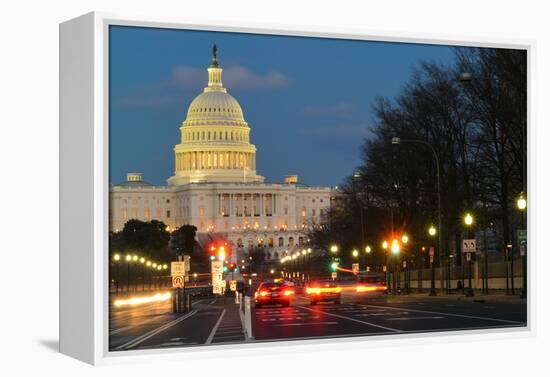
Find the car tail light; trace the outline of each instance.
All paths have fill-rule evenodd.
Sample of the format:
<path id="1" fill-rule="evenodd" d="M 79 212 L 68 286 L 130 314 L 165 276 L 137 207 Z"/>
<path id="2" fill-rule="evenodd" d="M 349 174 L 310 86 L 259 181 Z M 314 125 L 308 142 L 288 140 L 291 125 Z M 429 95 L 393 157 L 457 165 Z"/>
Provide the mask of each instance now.
<path id="1" fill-rule="evenodd" d="M 294 295 L 292 294 L 296 293 L 292 290 L 285 290 L 284 292 L 284 296 Z"/>
<path id="2" fill-rule="evenodd" d="M 260 296 L 264 297 L 268 295 L 268 292 L 266 291 L 260 291 Z"/>

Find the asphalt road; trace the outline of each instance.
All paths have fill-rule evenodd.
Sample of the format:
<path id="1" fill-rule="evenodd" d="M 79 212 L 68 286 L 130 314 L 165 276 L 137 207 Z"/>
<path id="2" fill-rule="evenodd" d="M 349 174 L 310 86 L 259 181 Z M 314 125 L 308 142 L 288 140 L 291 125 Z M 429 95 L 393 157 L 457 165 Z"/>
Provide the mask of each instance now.
<path id="1" fill-rule="evenodd" d="M 450 297 L 439 297 L 417 296 L 384 296 L 368 299 L 359 299 L 354 296 L 344 296 L 341 305 L 325 304 L 309 305 L 309 300 L 301 295 L 293 299 L 290 307 L 271 306 L 252 310 L 253 339 L 247 341 L 268 341 L 330 337 L 377 335 L 489 328 L 516 327 L 526 326 L 526 302 L 517 298 L 493 297 L 479 303 L 480 298 Z M 192 312 L 184 314 L 172 314 L 171 302 L 152 303 L 123 309 L 112 309 L 110 318 L 110 351 L 143 349 L 241 343 L 246 341 L 238 308 L 231 297 L 224 303 L 224 298 L 204 297 L 195 299 Z"/>
<path id="2" fill-rule="evenodd" d="M 269 307 L 254 310 L 253 320 L 254 337 L 256 341 L 270 341 L 280 339 L 296 339 L 343 336 L 356 336 L 460 330 L 526 326 L 526 304 L 518 299 L 507 300 L 486 299 L 483 303 L 461 297 L 444 297 L 438 298 L 417 296 L 413 297 L 405 296 L 401 297 L 383 296 L 377 298 L 356 300 L 352 297 L 344 297 L 341 305 L 325 304 L 309 305 L 309 301 L 301 296 L 295 299 L 291 307 Z"/>
<path id="3" fill-rule="evenodd" d="M 238 309 L 238 305 L 234 304 L 234 298 L 228 298 L 225 304 L 222 298 L 207 297 L 203 298 L 195 298 L 191 312 L 184 314 L 172 314 L 172 302 L 163 302 L 133 307 L 124 310 L 112 309 L 111 314 L 109 341 L 109 347 L 111 351 L 120 351 L 136 349 L 163 348 L 241 342 L 245 341 Z"/>

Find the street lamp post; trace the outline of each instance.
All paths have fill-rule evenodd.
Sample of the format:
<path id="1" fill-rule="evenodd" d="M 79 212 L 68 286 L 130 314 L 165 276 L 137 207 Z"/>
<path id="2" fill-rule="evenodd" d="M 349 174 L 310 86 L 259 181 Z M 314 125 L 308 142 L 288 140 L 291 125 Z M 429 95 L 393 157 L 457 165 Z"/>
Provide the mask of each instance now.
<path id="1" fill-rule="evenodd" d="M 470 297 L 474 295 L 472 287 L 472 281 L 471 277 L 472 273 L 471 262 L 471 253 L 469 252 L 467 253 L 468 271 L 468 288 L 465 293 L 465 295 Z M 467 213 L 464 218 L 464 222 L 466 226 L 468 229 L 468 238 L 470 238 L 471 237 L 470 228 L 473 224 L 474 220 L 472 215 L 469 213 Z"/>
<path id="2" fill-rule="evenodd" d="M 127 287 L 126 292 L 127 296 L 129 295 L 130 285 L 130 265 L 132 258 L 132 256 L 130 255 L 126 255 L 125 259 L 127 263 Z"/>
<path id="3" fill-rule="evenodd" d="M 402 143 L 412 143 L 421 144 L 427 146 L 431 151 L 435 161 L 436 165 L 436 176 L 438 191 L 437 189 L 438 203 L 438 250 L 441 280 L 441 289 L 443 293 L 443 281 L 442 252 L 442 225 L 441 202 L 441 196 L 440 173 L 440 167 L 439 158 L 433 146 L 429 143 L 425 141 L 421 140 L 402 139 L 398 137 L 393 137 L 391 141 L 393 145 L 398 145 Z M 434 287 L 430 292 L 430 296 L 434 296 L 437 294 Z"/>
<path id="4" fill-rule="evenodd" d="M 432 296 L 436 296 L 435 281 L 435 277 L 434 260 L 434 256 L 430 254 L 430 259 L 431 279 L 431 286 L 429 295 Z M 430 236 L 433 237 L 435 236 L 437 232 L 434 226 L 433 225 L 429 228 L 429 232 L 428 230 Z"/>
<path id="5" fill-rule="evenodd" d="M 527 245 L 520 245 L 520 249 L 520 253 L 522 257 L 522 288 L 521 297 L 526 299 L 527 295 Z M 525 193 L 521 192 L 516 204 L 519 211 L 521 211 L 521 222 L 522 230 L 524 230 L 526 222 L 525 220 L 527 203 L 526 197 L 525 199 L 524 194 Z M 521 250 L 522 246 L 524 250 Z"/>

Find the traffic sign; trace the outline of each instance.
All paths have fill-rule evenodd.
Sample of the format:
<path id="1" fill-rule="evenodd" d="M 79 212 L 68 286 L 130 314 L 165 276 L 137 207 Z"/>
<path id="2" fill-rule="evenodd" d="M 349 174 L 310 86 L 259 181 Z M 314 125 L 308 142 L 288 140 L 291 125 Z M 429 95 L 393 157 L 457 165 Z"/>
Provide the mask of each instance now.
<path id="1" fill-rule="evenodd" d="M 435 251 L 434 247 L 430 247 L 429 250 L 429 256 L 432 257 L 431 259 L 433 262 L 433 256 L 434 258 Z"/>
<path id="2" fill-rule="evenodd" d="M 462 242 L 462 252 L 465 253 L 476 252 L 476 240 L 474 239 L 463 239 Z"/>
<path id="3" fill-rule="evenodd" d="M 333 280 L 337 278 L 337 272 L 333 272 L 332 271 L 331 276 Z"/>
<path id="4" fill-rule="evenodd" d="M 353 274 L 356 274 L 357 275 L 359 271 L 359 264 L 357 263 L 353 263 L 352 266 L 352 270 Z"/>
<path id="5" fill-rule="evenodd" d="M 430 263 L 433 263 L 434 261 L 434 256 L 432 255 L 430 255 Z"/>
<path id="6" fill-rule="evenodd" d="M 189 272 L 190 270 L 190 261 L 191 257 L 189 255 L 185 255 L 183 256 L 184 260 L 184 268 L 185 272 Z"/>
<path id="7" fill-rule="evenodd" d="M 236 291 L 237 289 L 237 281 L 235 280 L 231 280 L 230 285 L 230 290 L 232 291 Z"/>
<path id="8" fill-rule="evenodd" d="M 183 275 L 180 275 L 176 276 L 172 276 L 172 287 L 175 288 L 183 288 L 184 286 L 184 277 Z"/>
<path id="9" fill-rule="evenodd" d="M 387 272 L 387 266 L 385 265 L 383 265 L 383 272 Z"/>
<path id="10" fill-rule="evenodd" d="M 171 264 L 171 276 L 184 276 L 185 274 L 185 262 L 183 261 L 172 261 Z"/>
<path id="11" fill-rule="evenodd" d="M 523 229 L 519 229 L 521 230 L 517 230 L 517 242 L 519 247 L 521 248 L 522 245 L 526 247 L 527 245 L 527 230 Z"/>
<path id="12" fill-rule="evenodd" d="M 403 264 L 403 268 L 406 268 L 407 267 L 407 263 L 404 259 Z"/>
<path id="13" fill-rule="evenodd" d="M 212 261 L 211 263 L 212 281 L 213 293 L 216 294 L 222 294 L 225 287 L 225 282 L 223 279 L 223 261 Z"/>
<path id="14" fill-rule="evenodd" d="M 471 261 L 471 254 L 472 253 L 468 252 L 466 254 L 466 259 L 467 261 Z"/>
<path id="15" fill-rule="evenodd" d="M 526 254 L 526 245 L 520 245 L 520 254 L 521 256 L 525 256 Z"/>
<path id="16" fill-rule="evenodd" d="M 366 268 L 366 272 L 370 272 L 370 266 L 367 266 Z"/>

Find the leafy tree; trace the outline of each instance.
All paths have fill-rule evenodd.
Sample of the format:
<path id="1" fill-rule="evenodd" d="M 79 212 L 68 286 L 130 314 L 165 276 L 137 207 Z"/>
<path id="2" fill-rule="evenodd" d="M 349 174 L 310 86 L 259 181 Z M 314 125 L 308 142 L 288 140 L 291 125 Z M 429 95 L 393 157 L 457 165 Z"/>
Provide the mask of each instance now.
<path id="1" fill-rule="evenodd" d="M 174 249 L 177 255 L 185 254 L 190 255 L 192 254 L 196 244 L 196 240 L 195 240 L 197 228 L 192 225 L 183 225 L 176 230 L 170 235 L 172 236 L 171 243 L 172 249 Z"/>

